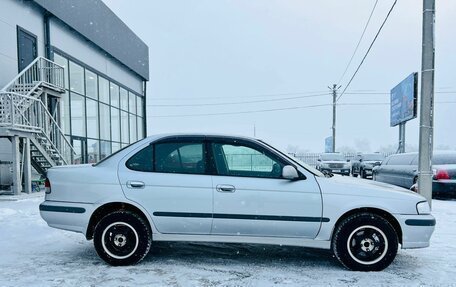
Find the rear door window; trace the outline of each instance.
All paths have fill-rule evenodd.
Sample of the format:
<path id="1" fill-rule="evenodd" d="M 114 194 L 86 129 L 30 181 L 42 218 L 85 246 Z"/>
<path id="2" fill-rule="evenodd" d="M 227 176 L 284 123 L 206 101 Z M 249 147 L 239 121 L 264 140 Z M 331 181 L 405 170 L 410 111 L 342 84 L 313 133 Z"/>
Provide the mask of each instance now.
<path id="1" fill-rule="evenodd" d="M 126 163 L 127 168 L 128 168 L 132 170 L 146 172 L 152 172 L 153 170 L 153 147 L 154 146 L 150 145 L 145 148 L 144 148 L 131 157 Z"/>
<path id="2" fill-rule="evenodd" d="M 204 144 L 201 142 L 188 142 L 184 143 L 180 142 L 168 142 L 164 143 L 159 143 L 154 145 L 154 172 L 173 173 L 198 174 L 203 174 L 206 172 L 205 153 Z"/>

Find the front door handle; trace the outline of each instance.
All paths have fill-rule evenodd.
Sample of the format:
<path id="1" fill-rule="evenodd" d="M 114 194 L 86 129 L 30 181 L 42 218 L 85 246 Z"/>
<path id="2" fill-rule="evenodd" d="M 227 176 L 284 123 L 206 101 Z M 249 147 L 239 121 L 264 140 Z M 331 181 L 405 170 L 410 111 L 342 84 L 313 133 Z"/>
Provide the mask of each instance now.
<path id="1" fill-rule="evenodd" d="M 140 189 L 145 187 L 145 183 L 141 181 L 127 181 L 126 185 L 127 185 L 128 188 L 133 188 Z"/>
<path id="2" fill-rule="evenodd" d="M 224 184 L 220 184 L 222 185 L 217 185 L 216 188 L 217 191 L 220 192 L 228 193 L 232 193 L 236 191 L 236 188 L 232 185 Z"/>

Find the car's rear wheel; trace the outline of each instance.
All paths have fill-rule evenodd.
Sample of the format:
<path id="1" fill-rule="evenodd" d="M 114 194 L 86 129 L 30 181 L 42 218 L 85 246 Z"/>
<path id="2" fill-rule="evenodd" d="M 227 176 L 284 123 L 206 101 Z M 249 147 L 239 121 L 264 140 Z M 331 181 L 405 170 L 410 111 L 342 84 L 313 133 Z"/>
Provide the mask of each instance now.
<path id="1" fill-rule="evenodd" d="M 384 218 L 375 214 L 366 212 L 352 215 L 344 219 L 336 228 L 332 243 L 333 251 L 336 257 L 343 265 L 349 269 L 357 271 L 380 271 L 389 266 L 396 256 L 398 248 L 398 237 L 392 225 Z"/>
<path id="2" fill-rule="evenodd" d="M 94 246 L 99 256 L 110 265 L 118 266 L 135 264 L 142 260 L 148 253 L 151 245 L 151 233 L 150 228 L 144 219 L 132 212 L 128 211 L 117 211 L 104 216 L 96 226 L 94 232 Z"/>

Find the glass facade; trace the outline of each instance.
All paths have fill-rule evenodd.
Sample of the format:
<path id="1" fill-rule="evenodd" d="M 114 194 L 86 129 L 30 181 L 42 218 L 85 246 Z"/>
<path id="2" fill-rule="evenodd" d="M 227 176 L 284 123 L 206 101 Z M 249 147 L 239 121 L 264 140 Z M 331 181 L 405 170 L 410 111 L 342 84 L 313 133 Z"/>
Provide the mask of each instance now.
<path id="1" fill-rule="evenodd" d="M 62 129 L 71 141 L 76 152 L 72 159 L 72 163 L 94 163 L 127 145 L 143 138 L 144 132 L 143 96 L 132 91 L 118 83 L 112 81 L 108 78 L 99 74 L 94 70 L 78 61 L 73 61 L 58 51 L 54 51 L 54 61 L 65 68 L 65 91 L 60 100 L 60 124 Z"/>

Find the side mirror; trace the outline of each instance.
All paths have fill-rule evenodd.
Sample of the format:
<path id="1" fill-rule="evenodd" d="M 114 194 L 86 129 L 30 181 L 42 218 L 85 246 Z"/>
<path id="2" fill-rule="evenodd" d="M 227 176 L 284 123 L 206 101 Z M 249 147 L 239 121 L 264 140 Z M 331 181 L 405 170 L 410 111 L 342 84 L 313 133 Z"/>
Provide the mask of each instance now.
<path id="1" fill-rule="evenodd" d="M 317 159 L 318 162 L 321 162 L 321 159 Z"/>
<path id="2" fill-rule="evenodd" d="M 282 172 L 282 177 L 286 179 L 293 180 L 299 178 L 298 172 L 297 171 L 294 167 L 290 165 L 287 165 L 283 167 Z"/>
<path id="3" fill-rule="evenodd" d="M 346 162 L 350 162 L 350 159 L 347 159 Z"/>
<path id="4" fill-rule="evenodd" d="M 363 161 L 362 157 L 360 160 L 359 158 L 359 162 L 362 162 Z"/>

